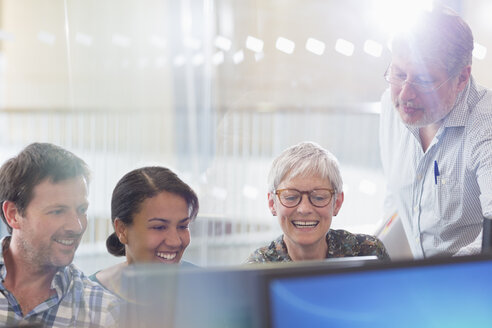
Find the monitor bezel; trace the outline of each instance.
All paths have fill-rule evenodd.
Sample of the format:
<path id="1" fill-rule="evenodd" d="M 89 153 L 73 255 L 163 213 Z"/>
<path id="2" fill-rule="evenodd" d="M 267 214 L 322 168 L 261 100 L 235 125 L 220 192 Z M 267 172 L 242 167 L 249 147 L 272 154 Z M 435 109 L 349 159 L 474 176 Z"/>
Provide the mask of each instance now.
<path id="1" fill-rule="evenodd" d="M 302 264 L 275 269 L 265 270 L 259 278 L 259 284 L 262 291 L 261 304 L 261 308 L 265 310 L 262 314 L 264 317 L 265 328 L 269 328 L 273 327 L 272 303 L 270 285 L 274 281 L 280 279 L 311 277 L 330 275 L 337 275 L 355 273 L 371 273 L 379 271 L 386 272 L 389 270 L 395 270 L 409 268 L 418 268 L 448 265 L 457 265 L 469 263 L 486 262 L 492 261 L 492 254 L 475 254 L 477 255 L 459 256 L 444 256 L 422 259 L 387 261 L 373 261 L 347 262 L 345 266 L 341 261 L 337 266 L 325 261 L 312 262 L 307 265 Z"/>

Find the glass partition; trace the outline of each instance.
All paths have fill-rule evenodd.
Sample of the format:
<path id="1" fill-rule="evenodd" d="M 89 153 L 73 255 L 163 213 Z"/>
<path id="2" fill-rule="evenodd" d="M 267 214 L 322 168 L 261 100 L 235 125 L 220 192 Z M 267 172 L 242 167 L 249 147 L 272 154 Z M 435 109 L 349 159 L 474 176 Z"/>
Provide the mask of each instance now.
<path id="1" fill-rule="evenodd" d="M 184 257 L 199 265 L 208 266 L 241 263 L 251 251 L 280 235 L 279 225 L 267 208 L 266 179 L 271 161 L 285 148 L 303 140 L 312 140 L 333 152 L 340 162 L 344 180 L 345 202 L 332 227 L 346 229 L 352 232 L 373 233 L 384 217 L 382 210 L 384 187 L 378 149 L 378 117 L 380 96 L 387 86 L 382 76 L 389 63 L 390 54 L 387 44 L 398 10 L 405 12 L 427 1 L 337 0 L 242 1 L 222 0 L 43 0 L 0 0 L 0 158 L 2 162 L 33 141 L 53 142 L 71 150 L 87 161 L 93 172 L 90 193 L 89 225 L 76 259 L 82 268 L 92 272 L 120 259 L 108 255 L 104 243 L 111 231 L 110 206 L 111 192 L 119 178 L 132 169 L 146 165 L 162 165 L 171 168 L 197 191 L 201 204 L 199 216 L 191 227 L 192 241 Z M 481 84 L 492 87 L 491 58 L 487 51 L 492 39 L 490 21 L 486 14 L 492 7 L 486 0 L 445 2 L 462 14 L 474 31 L 476 45 L 473 73 Z"/>

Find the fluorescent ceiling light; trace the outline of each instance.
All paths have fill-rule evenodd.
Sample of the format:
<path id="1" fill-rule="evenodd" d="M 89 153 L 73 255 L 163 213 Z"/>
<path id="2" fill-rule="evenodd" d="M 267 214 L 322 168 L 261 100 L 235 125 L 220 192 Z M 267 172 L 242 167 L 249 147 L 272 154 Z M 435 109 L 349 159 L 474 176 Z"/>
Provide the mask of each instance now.
<path id="1" fill-rule="evenodd" d="M 321 55 L 324 53 L 325 49 L 325 43 L 316 39 L 312 38 L 308 38 L 308 39 L 305 46 L 306 50 L 312 53 L 317 55 Z"/>
<path id="2" fill-rule="evenodd" d="M 195 54 L 192 59 L 192 64 L 195 66 L 199 66 L 203 64 L 204 62 L 204 57 L 202 53 L 197 53 L 199 54 Z"/>
<path id="3" fill-rule="evenodd" d="M 54 45 L 56 39 L 55 35 L 49 32 L 45 31 L 39 31 L 37 37 L 40 42 L 50 45 Z"/>
<path id="4" fill-rule="evenodd" d="M 177 67 L 183 66 L 185 64 L 186 60 L 183 55 L 179 55 L 175 57 L 173 61 L 173 65 Z"/>
<path id="5" fill-rule="evenodd" d="M 292 41 L 288 39 L 282 37 L 278 37 L 276 43 L 276 47 L 278 50 L 283 52 L 287 54 L 292 54 L 295 48 L 295 43 Z"/>
<path id="6" fill-rule="evenodd" d="M 336 51 L 346 56 L 352 56 L 354 51 L 354 44 L 346 40 L 340 38 L 336 41 L 335 48 Z"/>
<path id="7" fill-rule="evenodd" d="M 88 47 L 92 45 L 93 43 L 93 37 L 87 34 L 77 32 L 75 37 L 75 41 L 80 44 Z"/>
<path id="8" fill-rule="evenodd" d="M 222 50 L 227 52 L 228 51 L 231 49 L 232 41 L 227 38 L 219 35 L 217 36 L 216 37 L 214 43 L 216 47 Z"/>
<path id="9" fill-rule="evenodd" d="M 254 52 L 259 53 L 263 51 L 263 47 L 264 43 L 263 40 L 250 36 L 248 36 L 246 40 L 246 48 Z"/>
<path id="10" fill-rule="evenodd" d="M 366 40 L 364 44 L 364 52 L 374 57 L 380 57 L 382 53 L 383 47 L 381 44 L 375 41 L 371 40 Z"/>
<path id="11" fill-rule="evenodd" d="M 151 35 L 153 36 L 149 37 L 149 43 L 154 46 L 161 49 L 166 47 L 167 43 L 166 39 L 163 37 L 156 35 Z"/>
<path id="12" fill-rule="evenodd" d="M 238 64 L 242 62 L 244 59 L 244 54 L 243 50 L 238 50 L 233 56 L 233 60 L 234 64 Z"/>
<path id="13" fill-rule="evenodd" d="M 487 52 L 487 48 L 484 46 L 480 44 L 476 43 L 474 43 L 473 56 L 478 59 L 481 60 L 485 59 L 486 54 Z"/>
<path id="14" fill-rule="evenodd" d="M 223 63 L 224 61 L 224 52 L 220 51 L 216 53 L 212 56 L 212 63 L 215 65 L 219 65 Z"/>
<path id="15" fill-rule="evenodd" d="M 124 35 L 118 34 L 114 34 L 112 37 L 112 43 L 117 46 L 122 47 L 128 47 L 131 45 L 131 41 L 130 38 Z"/>

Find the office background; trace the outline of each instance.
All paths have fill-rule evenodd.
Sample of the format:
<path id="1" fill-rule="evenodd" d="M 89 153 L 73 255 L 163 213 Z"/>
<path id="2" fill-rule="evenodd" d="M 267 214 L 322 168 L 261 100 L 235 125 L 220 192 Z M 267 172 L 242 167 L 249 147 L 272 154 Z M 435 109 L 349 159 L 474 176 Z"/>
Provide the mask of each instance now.
<path id="1" fill-rule="evenodd" d="M 124 173 L 143 165 L 164 165 L 174 170 L 197 191 L 201 205 L 199 216 L 191 227 L 192 241 L 184 258 L 202 266 L 240 264 L 252 250 L 281 234 L 276 218 L 269 213 L 266 195 L 266 179 L 270 163 L 284 148 L 304 140 L 312 140 L 333 152 L 340 159 L 346 201 L 331 227 L 347 229 L 352 232 L 373 233 L 385 218 L 382 208 L 384 189 L 378 146 L 378 117 L 380 96 L 387 86 L 382 76 L 389 62 L 390 54 L 387 44 L 391 32 L 417 7 L 429 5 L 430 1 L 362 0 L 275 0 L 253 1 L 214 0 L 0 0 L 0 159 L 2 163 L 32 141 L 52 142 L 72 150 L 90 165 L 93 175 L 90 190 L 89 225 L 74 261 L 88 273 L 122 260 L 108 255 L 104 243 L 111 231 L 110 200 L 112 189 Z M 492 44 L 491 2 L 486 0 L 441 1 L 458 11 L 471 26 L 475 37 L 473 74 L 478 82 L 490 88 L 492 83 L 490 48 Z"/>

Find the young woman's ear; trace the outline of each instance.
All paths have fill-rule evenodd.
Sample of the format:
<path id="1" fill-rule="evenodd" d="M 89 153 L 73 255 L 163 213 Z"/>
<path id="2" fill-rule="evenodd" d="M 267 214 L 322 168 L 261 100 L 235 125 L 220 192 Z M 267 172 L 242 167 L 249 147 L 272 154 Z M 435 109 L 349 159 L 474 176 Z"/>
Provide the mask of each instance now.
<path id="1" fill-rule="evenodd" d="M 126 245 L 128 243 L 127 230 L 128 230 L 126 225 L 123 221 L 118 218 L 117 217 L 114 221 L 114 226 L 116 235 L 122 244 Z"/>

